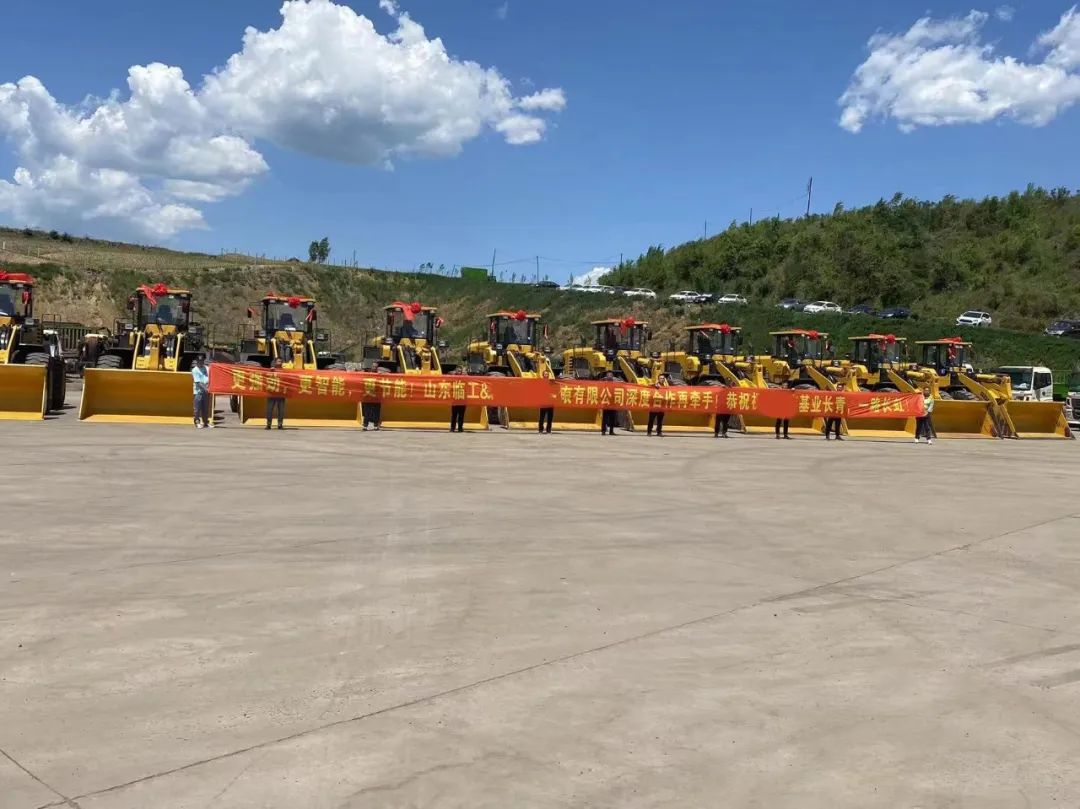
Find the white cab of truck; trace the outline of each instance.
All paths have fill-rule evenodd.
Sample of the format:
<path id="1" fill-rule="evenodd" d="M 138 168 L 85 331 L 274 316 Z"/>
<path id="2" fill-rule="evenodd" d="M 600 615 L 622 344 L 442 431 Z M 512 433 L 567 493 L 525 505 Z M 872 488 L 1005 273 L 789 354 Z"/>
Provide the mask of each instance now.
<path id="1" fill-rule="evenodd" d="M 1011 379 L 1012 399 L 1022 401 L 1053 401 L 1053 375 L 1051 369 L 1040 366 L 1005 366 L 998 369 L 998 373 L 1008 375 Z"/>

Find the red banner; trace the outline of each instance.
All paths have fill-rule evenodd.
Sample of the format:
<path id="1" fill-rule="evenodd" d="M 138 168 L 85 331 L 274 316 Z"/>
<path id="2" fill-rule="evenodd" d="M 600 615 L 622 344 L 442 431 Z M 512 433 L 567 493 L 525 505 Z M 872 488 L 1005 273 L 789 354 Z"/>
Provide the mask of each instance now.
<path id="1" fill-rule="evenodd" d="M 214 394 L 260 397 L 344 399 L 354 401 L 378 401 L 449 406 L 455 404 L 490 407 L 588 409 L 746 414 L 779 419 L 803 416 L 850 419 L 871 418 L 910 418 L 924 415 L 921 393 L 879 394 L 861 392 L 691 386 L 652 387 L 618 382 L 561 380 L 455 375 L 440 376 L 332 371 L 300 371 L 274 370 L 214 362 L 210 367 L 210 392 Z"/>

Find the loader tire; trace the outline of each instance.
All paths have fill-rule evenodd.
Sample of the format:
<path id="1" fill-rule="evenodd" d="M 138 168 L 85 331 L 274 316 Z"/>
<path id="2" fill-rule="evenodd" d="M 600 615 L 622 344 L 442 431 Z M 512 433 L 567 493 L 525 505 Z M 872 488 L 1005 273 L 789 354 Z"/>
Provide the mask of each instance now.
<path id="1" fill-rule="evenodd" d="M 954 398 L 950 392 L 946 390 L 940 390 L 938 393 L 938 397 L 942 400 L 952 400 Z"/>
<path id="2" fill-rule="evenodd" d="M 967 389 L 957 389 L 952 393 L 952 398 L 962 401 L 977 401 L 977 396 Z"/>
<path id="3" fill-rule="evenodd" d="M 729 387 L 723 381 L 715 379 L 708 379 L 703 381 L 698 385 L 705 387 Z"/>
<path id="4" fill-rule="evenodd" d="M 122 366 L 122 359 L 119 355 L 111 354 L 107 354 L 97 357 L 96 367 L 106 369 L 120 369 Z"/>
<path id="5" fill-rule="evenodd" d="M 333 363 L 325 368 L 324 370 L 346 371 L 348 370 L 346 364 L 342 363 Z"/>

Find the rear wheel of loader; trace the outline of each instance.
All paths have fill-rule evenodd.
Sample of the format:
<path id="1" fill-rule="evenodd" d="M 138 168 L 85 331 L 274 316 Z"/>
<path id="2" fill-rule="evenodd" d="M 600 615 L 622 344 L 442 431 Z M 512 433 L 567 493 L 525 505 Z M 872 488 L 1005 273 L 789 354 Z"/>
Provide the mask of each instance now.
<path id="1" fill-rule="evenodd" d="M 956 389 L 952 391 L 952 398 L 956 400 L 965 401 L 976 401 L 978 397 L 969 390 L 965 389 Z"/>
<path id="2" fill-rule="evenodd" d="M 122 359 L 119 355 L 111 354 L 108 354 L 98 357 L 96 367 L 106 369 L 120 369 L 122 366 Z"/>
<path id="3" fill-rule="evenodd" d="M 43 352 L 32 352 L 25 355 L 22 364 L 30 366 L 44 366 L 49 369 L 46 373 L 46 411 L 58 410 L 62 405 L 62 397 L 57 399 L 57 386 L 54 369 L 50 368 L 50 356 Z"/>

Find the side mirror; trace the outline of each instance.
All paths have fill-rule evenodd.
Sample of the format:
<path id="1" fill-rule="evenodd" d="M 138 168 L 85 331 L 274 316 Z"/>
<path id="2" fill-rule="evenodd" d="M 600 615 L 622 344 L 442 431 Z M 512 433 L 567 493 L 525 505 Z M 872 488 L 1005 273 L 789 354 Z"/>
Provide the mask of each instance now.
<path id="1" fill-rule="evenodd" d="M 126 304 L 126 308 L 133 311 L 135 309 L 136 301 L 134 297 L 129 297 Z"/>
<path id="2" fill-rule="evenodd" d="M 246 310 L 246 317 L 249 319 L 255 319 L 255 313 L 253 308 L 249 307 Z"/>

